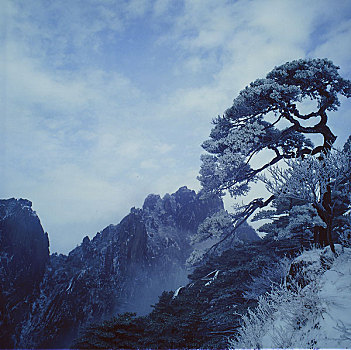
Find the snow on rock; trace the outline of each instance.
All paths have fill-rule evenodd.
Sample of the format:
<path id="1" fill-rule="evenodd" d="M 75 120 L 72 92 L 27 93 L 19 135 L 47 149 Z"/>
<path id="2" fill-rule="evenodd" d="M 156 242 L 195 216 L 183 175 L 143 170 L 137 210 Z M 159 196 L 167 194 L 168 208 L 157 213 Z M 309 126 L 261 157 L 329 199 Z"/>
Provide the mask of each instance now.
<path id="1" fill-rule="evenodd" d="M 207 286 L 211 284 L 215 279 L 217 279 L 219 272 L 219 270 L 215 270 L 211 272 L 201 279 L 202 280 L 207 281 L 209 282 L 206 282 L 205 286 Z"/>
<path id="2" fill-rule="evenodd" d="M 295 280 L 291 279 L 282 286 L 275 288 L 260 299 L 257 308 L 249 311 L 243 318 L 242 326 L 235 340 L 228 341 L 231 347 L 240 348 L 244 347 L 255 348 L 351 348 L 351 249 L 336 245 L 337 256 L 333 255 L 329 248 L 306 251 L 296 258 L 292 264 L 295 268 L 295 274 L 298 266 L 299 274 Z M 304 279 L 302 284 L 300 284 L 302 275 Z"/>
<path id="3" fill-rule="evenodd" d="M 329 269 L 333 262 L 335 257 L 330 248 L 331 247 L 327 247 L 323 249 L 313 249 L 304 251 L 301 255 L 294 259 L 291 265 L 289 274 L 289 278 L 297 282 L 302 286 L 309 284 L 316 274 L 321 274 L 327 269 Z M 342 252 L 342 247 L 339 245 L 334 246 L 338 255 Z"/>
<path id="4" fill-rule="evenodd" d="M 173 297 L 171 298 L 174 299 L 178 296 L 178 295 L 180 291 L 180 290 L 184 288 L 184 286 L 180 286 L 174 293 Z"/>
<path id="5" fill-rule="evenodd" d="M 345 248 L 344 252 L 335 260 L 331 268 L 324 273 L 321 280 L 321 288 L 319 295 L 324 307 L 325 311 L 320 322 L 320 336 L 317 342 L 317 346 L 327 348 L 333 347 L 342 348 L 351 348 L 351 261 L 351 248 Z"/>

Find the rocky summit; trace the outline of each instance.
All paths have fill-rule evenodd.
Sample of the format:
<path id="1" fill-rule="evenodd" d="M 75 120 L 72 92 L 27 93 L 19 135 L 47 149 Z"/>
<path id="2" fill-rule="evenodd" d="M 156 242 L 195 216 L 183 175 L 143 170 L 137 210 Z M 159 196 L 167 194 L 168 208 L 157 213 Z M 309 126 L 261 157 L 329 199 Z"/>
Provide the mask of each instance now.
<path id="1" fill-rule="evenodd" d="M 0 273 L 1 279 L 0 308 L 0 343 L 2 347 L 43 348 L 53 348 L 68 347 L 81 329 L 93 322 L 97 322 L 126 311 L 137 311 L 140 315 L 149 312 L 151 304 L 157 301 L 157 296 L 164 290 L 174 289 L 188 280 L 185 262 L 192 250 L 190 239 L 204 219 L 218 211 L 223 209 L 223 201 L 217 197 L 205 199 L 186 187 L 182 187 L 175 193 L 162 197 L 152 194 L 147 197 L 141 209 L 132 208 L 127 216 L 117 225 L 110 225 L 100 232 L 92 239 L 85 237 L 80 245 L 67 255 L 49 254 L 49 244 L 47 235 L 43 230 L 38 217 L 31 207 L 31 202 L 23 199 L 0 200 Z"/>
<path id="2" fill-rule="evenodd" d="M 49 261 L 49 247 L 48 236 L 44 232 L 38 217 L 31 207 L 32 203 L 28 200 L 22 199 L 17 200 L 13 198 L 6 200 L 0 200 L 0 331 L 0 343 L 2 347 L 11 347 L 16 343 L 15 339 L 21 330 L 21 325 L 25 316 L 29 314 L 34 300 L 34 296 L 38 294 L 40 285 L 47 266 Z"/>

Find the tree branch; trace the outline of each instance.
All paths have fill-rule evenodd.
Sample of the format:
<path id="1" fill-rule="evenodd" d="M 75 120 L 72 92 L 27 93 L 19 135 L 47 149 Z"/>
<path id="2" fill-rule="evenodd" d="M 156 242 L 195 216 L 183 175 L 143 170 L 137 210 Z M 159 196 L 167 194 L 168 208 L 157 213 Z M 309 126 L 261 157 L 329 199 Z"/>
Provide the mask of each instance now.
<path id="1" fill-rule="evenodd" d="M 237 220 L 237 221 L 232 231 L 225 235 L 220 241 L 215 244 L 204 254 L 204 258 L 208 256 L 211 251 L 217 249 L 219 245 L 232 236 L 241 225 L 259 208 L 262 208 L 269 205 L 274 199 L 276 197 L 272 194 L 268 199 L 264 201 L 260 198 L 255 199 L 248 204 L 243 212 Z"/>

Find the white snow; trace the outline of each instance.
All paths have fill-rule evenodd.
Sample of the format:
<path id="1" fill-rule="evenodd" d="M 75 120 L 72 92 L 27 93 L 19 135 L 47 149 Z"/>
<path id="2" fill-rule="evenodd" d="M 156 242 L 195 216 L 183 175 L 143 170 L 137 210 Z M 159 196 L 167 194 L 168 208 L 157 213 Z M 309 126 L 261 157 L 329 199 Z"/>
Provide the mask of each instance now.
<path id="1" fill-rule="evenodd" d="M 204 285 L 206 286 L 210 285 L 218 276 L 219 272 L 219 270 L 215 270 L 211 272 L 201 279 L 202 280 L 209 281 Z"/>
<path id="2" fill-rule="evenodd" d="M 180 286 L 175 292 L 172 298 L 173 299 L 175 299 L 178 295 L 181 289 L 185 287 L 184 286 Z"/>
<path id="3" fill-rule="evenodd" d="M 72 285 L 74 278 L 75 277 L 72 277 L 66 290 L 66 292 L 70 293 L 71 291 Z"/>
<path id="4" fill-rule="evenodd" d="M 344 253 L 337 258 L 330 269 L 325 272 L 321 280 L 321 288 L 319 295 L 323 303 L 325 310 L 323 317 L 320 321 L 321 331 L 320 338 L 318 339 L 317 346 L 327 348 L 333 347 L 342 348 L 351 348 L 351 249 L 346 247 Z"/>
<path id="5" fill-rule="evenodd" d="M 243 324 L 238 341 L 230 341 L 230 346 L 237 348 L 247 347 L 272 348 L 351 348 L 351 249 L 342 247 L 336 245 L 337 257 L 332 254 L 329 247 L 322 250 L 315 249 L 303 252 L 294 262 L 304 262 L 304 273 L 310 282 L 303 288 L 297 284 L 287 287 L 287 285 L 274 289 L 260 300 L 257 308 L 249 311 L 248 315 L 243 317 Z M 330 266 L 323 271 L 322 260 Z"/>

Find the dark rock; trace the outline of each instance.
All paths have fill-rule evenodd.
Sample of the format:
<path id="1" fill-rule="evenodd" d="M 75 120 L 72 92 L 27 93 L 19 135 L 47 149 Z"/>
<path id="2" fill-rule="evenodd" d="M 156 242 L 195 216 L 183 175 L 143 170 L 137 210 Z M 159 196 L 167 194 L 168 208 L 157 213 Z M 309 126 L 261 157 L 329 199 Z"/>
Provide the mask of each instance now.
<path id="1" fill-rule="evenodd" d="M 0 200 L 0 315 L 0 344 L 5 347 L 12 347 L 13 343 L 12 336 L 17 332 L 22 320 L 24 314 L 30 310 L 30 305 L 39 288 L 45 269 L 49 259 L 49 249 L 48 236 L 43 230 L 38 217 L 32 209 L 32 203 L 24 199 L 13 199 Z"/>

